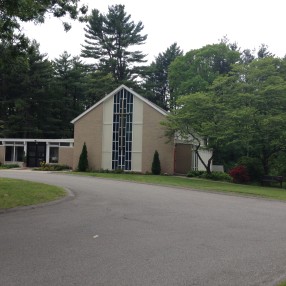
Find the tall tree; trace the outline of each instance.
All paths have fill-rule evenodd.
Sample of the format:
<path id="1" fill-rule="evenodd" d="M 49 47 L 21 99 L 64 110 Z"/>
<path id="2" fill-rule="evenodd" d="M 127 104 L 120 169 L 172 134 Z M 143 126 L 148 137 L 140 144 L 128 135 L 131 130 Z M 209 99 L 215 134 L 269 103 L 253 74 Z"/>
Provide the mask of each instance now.
<path id="1" fill-rule="evenodd" d="M 221 149 L 225 142 L 225 134 L 224 134 L 226 122 L 224 106 L 212 96 L 206 93 L 195 93 L 183 96 L 178 99 L 177 104 L 181 108 L 173 109 L 162 123 L 166 129 L 166 135 L 170 138 L 178 137 L 180 139 L 193 145 L 193 148 L 200 161 L 208 173 L 210 174 L 213 157 L 217 151 Z M 213 155 L 206 161 L 200 154 L 200 149 L 212 149 Z"/>
<path id="2" fill-rule="evenodd" d="M 176 107 L 176 101 L 179 96 L 193 93 L 206 91 L 213 82 L 219 75 L 228 73 L 231 69 L 232 64 L 238 62 L 240 58 L 240 54 L 238 51 L 231 49 L 226 43 L 220 43 L 218 44 L 208 45 L 200 49 L 190 51 L 183 56 L 177 57 L 170 66 L 169 73 L 169 77 L 170 87 L 174 90 L 171 99 L 171 108 Z"/>
<path id="3" fill-rule="evenodd" d="M 54 109 L 55 118 L 57 118 L 61 127 L 61 137 L 71 137 L 73 134 L 73 125 L 69 122 L 79 114 L 85 110 L 85 95 L 86 83 L 88 71 L 88 67 L 82 63 L 82 61 L 77 57 L 71 57 L 71 55 L 65 52 L 53 61 L 54 77 L 53 79 Z"/>
<path id="4" fill-rule="evenodd" d="M 106 74 L 110 73 L 116 82 L 125 82 L 129 80 L 133 80 L 138 76 L 139 72 L 138 67 L 134 65 L 144 62 L 145 55 L 140 51 L 134 50 L 134 46 L 143 45 L 148 35 L 140 35 L 144 27 L 141 21 L 136 24 L 131 19 L 131 15 L 126 14 L 124 5 L 109 6 L 107 15 L 102 14 L 96 9 L 92 10 L 92 13 L 89 18 L 87 27 L 85 29 L 85 45 L 83 45 L 82 56 L 88 58 L 92 58 L 97 60 L 97 65 L 98 69 Z"/>
<path id="5" fill-rule="evenodd" d="M 4 121 L 4 135 L 11 137 L 40 137 L 48 135 L 46 126 L 50 121 L 50 111 L 49 96 L 50 84 L 52 76 L 52 70 L 49 61 L 45 59 L 45 55 L 40 54 L 39 49 L 39 45 L 35 42 L 29 43 L 27 49 L 21 51 L 17 51 L 17 47 L 7 44 L 7 47 L 2 41 L 0 48 L 5 57 L 0 60 L 0 78 L 1 84 L 0 88 L 1 100 L 1 104 L 0 109 L 1 117 Z M 14 49 L 16 50 L 14 54 Z"/>
<path id="6" fill-rule="evenodd" d="M 256 59 L 247 65 L 239 64 L 234 66 L 233 70 L 229 76 L 219 78 L 214 84 L 213 89 L 218 97 L 223 98 L 225 106 L 229 107 L 227 116 L 229 120 L 226 131 L 228 130 L 233 138 L 229 138 L 229 144 L 240 144 L 243 148 L 246 155 L 260 159 L 266 175 L 270 172 L 270 162 L 279 152 L 286 152 L 286 116 L 285 112 L 286 108 L 286 72 L 286 61 L 269 56 L 264 58 Z"/>
<path id="7" fill-rule="evenodd" d="M 169 47 L 167 48 L 165 52 L 159 54 L 151 64 L 145 71 L 145 82 L 143 86 L 145 91 L 145 95 L 148 99 L 164 109 L 167 110 L 169 109 L 169 105 L 170 97 L 172 90 L 170 87 L 168 77 L 170 64 L 179 56 L 183 56 L 183 52 L 177 44 L 178 43 L 174 43 Z"/>

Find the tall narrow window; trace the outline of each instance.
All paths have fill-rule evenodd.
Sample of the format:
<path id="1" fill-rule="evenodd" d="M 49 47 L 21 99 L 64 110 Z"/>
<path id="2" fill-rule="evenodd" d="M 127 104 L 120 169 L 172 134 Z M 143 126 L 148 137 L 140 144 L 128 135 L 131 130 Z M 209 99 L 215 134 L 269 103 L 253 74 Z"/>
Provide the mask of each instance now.
<path id="1" fill-rule="evenodd" d="M 196 151 L 192 151 L 192 170 L 196 171 L 197 169 L 198 171 L 198 155 L 194 152 Z"/>
<path id="2" fill-rule="evenodd" d="M 58 162 L 59 147 L 50 147 L 50 153 L 49 162 L 52 163 L 58 163 Z"/>
<path id="3" fill-rule="evenodd" d="M 113 133 L 112 156 L 112 169 L 131 170 L 132 138 L 132 131 L 133 109 L 133 94 L 123 89 L 114 95 L 113 123 Z"/>
<path id="4" fill-rule="evenodd" d="M 5 161 L 9 162 L 13 162 L 14 160 L 14 147 L 12 146 L 6 146 L 5 151 Z"/>

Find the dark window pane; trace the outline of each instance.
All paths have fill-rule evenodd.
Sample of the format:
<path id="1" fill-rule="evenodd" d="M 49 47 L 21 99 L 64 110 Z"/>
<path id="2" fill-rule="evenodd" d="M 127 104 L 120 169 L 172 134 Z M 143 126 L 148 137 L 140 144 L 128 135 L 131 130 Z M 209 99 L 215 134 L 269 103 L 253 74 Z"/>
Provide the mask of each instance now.
<path id="1" fill-rule="evenodd" d="M 23 162 L 24 160 L 23 161 L 24 157 L 24 147 L 16 146 L 15 149 L 15 161 L 19 162 Z"/>
<path id="2" fill-rule="evenodd" d="M 14 151 L 14 147 L 12 146 L 6 146 L 5 155 L 5 161 L 7 161 L 12 162 L 14 158 L 13 159 L 14 155 L 13 153 Z"/>
<path id="3" fill-rule="evenodd" d="M 49 162 L 52 163 L 58 163 L 59 148 L 57 147 L 50 147 L 50 153 Z"/>

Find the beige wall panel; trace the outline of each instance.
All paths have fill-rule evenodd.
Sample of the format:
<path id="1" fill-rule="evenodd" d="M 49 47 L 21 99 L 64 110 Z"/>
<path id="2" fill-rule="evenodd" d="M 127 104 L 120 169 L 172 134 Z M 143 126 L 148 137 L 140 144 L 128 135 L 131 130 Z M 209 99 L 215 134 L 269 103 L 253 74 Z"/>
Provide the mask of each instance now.
<path id="1" fill-rule="evenodd" d="M 166 173 L 173 174 L 174 170 L 174 147 L 173 143 L 166 143 L 167 139 L 164 134 L 164 127 L 159 123 L 165 120 L 165 116 L 145 103 L 144 102 L 143 111 L 143 123 L 144 121 L 143 130 L 143 139 L 142 173 L 147 171 L 151 172 L 151 169 L 154 153 L 156 149 L 158 151 L 161 165 L 161 169 L 162 173 Z"/>
<path id="2" fill-rule="evenodd" d="M 103 103 L 103 124 L 102 145 L 102 161 L 101 168 L 111 170 L 112 168 L 112 145 L 113 125 L 113 98 L 115 97 L 110 97 L 108 100 Z"/>
<path id="3" fill-rule="evenodd" d="M 140 153 L 138 152 L 142 153 L 142 142 L 143 128 L 143 124 L 133 124 L 132 129 L 133 127 L 132 136 L 132 154 L 133 152 Z"/>
<path id="4" fill-rule="evenodd" d="M 131 161 L 132 171 L 141 172 L 142 170 L 142 141 L 143 129 L 143 125 L 141 124 L 133 124 L 132 144 L 132 154 Z"/>
<path id="5" fill-rule="evenodd" d="M 102 155 L 102 164 L 101 168 L 107 170 L 105 169 L 112 170 L 112 152 L 103 152 Z"/>
<path id="6" fill-rule="evenodd" d="M 88 155 L 89 168 L 96 170 L 101 169 L 102 157 L 102 145 L 103 113 L 103 104 L 99 104 L 96 108 L 92 110 L 77 121 L 74 126 L 74 148 L 73 165 L 73 169 L 77 169 L 79 159 L 82 149 L 84 142 L 85 142 L 87 147 Z"/>
<path id="7" fill-rule="evenodd" d="M 145 103 L 141 100 L 134 96 L 133 99 L 133 124 L 143 124 L 143 107 Z"/>
<path id="8" fill-rule="evenodd" d="M 104 124 L 103 127 L 102 147 L 102 163 L 101 168 L 111 170 L 112 168 L 112 124 Z"/>
<path id="9" fill-rule="evenodd" d="M 61 164 L 66 165 L 72 168 L 73 166 L 73 148 L 71 147 L 59 147 L 59 164 Z"/>
<path id="10" fill-rule="evenodd" d="M 113 122 L 113 102 L 114 98 L 113 96 L 103 102 L 103 123 L 106 124 L 112 124 Z"/>
<path id="11" fill-rule="evenodd" d="M 4 164 L 5 156 L 5 146 L 0 146 L 0 161 L 3 165 Z"/>
<path id="12" fill-rule="evenodd" d="M 143 107 L 144 103 L 136 97 L 134 95 L 133 100 L 133 115 L 132 136 L 132 150 L 131 165 L 132 171 L 141 172 L 142 170 L 142 147 L 143 125 Z"/>
<path id="13" fill-rule="evenodd" d="M 131 165 L 132 163 L 131 167 L 132 165 L 132 171 L 137 172 L 142 172 L 142 152 L 132 152 L 132 161 Z"/>

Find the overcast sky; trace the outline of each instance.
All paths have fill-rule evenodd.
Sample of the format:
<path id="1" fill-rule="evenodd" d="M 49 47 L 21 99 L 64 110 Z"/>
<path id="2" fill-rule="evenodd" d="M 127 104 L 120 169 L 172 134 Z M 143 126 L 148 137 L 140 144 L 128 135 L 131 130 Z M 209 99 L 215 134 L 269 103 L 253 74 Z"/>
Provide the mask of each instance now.
<path id="1" fill-rule="evenodd" d="M 139 48 L 148 54 L 147 58 L 150 63 L 158 53 L 163 52 L 173 43 L 177 42 L 184 52 L 202 47 L 208 44 L 218 43 L 219 39 L 227 36 L 231 42 L 237 42 L 239 47 L 257 50 L 262 43 L 267 44 L 270 51 L 281 58 L 286 54 L 286 39 L 285 35 L 286 21 L 286 0 L 175 0 L 147 0 L 143 1 L 133 0 L 83 0 L 80 2 L 88 4 L 90 11 L 95 8 L 106 14 L 109 5 L 123 4 L 127 13 L 131 15 L 131 19 L 135 22 L 142 21 L 144 25 L 143 34 L 149 34 L 145 44 Z M 81 46 L 84 42 L 84 29 L 85 24 L 73 23 L 70 32 L 64 32 L 60 20 L 51 18 L 41 25 L 35 26 L 31 23 L 26 24 L 23 32 L 30 38 L 36 39 L 40 44 L 40 52 L 48 54 L 50 59 L 54 59 L 65 51 L 74 56 L 80 55 Z"/>

